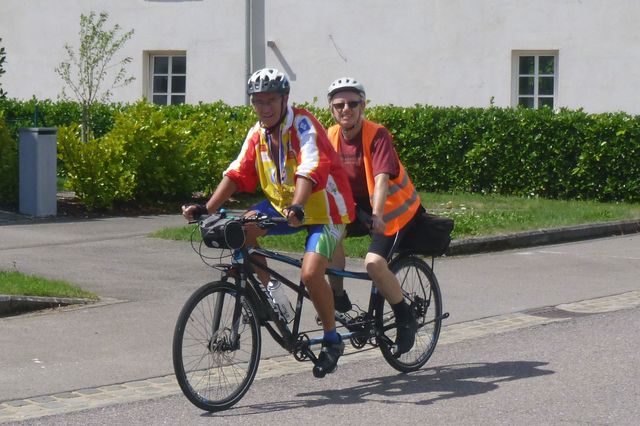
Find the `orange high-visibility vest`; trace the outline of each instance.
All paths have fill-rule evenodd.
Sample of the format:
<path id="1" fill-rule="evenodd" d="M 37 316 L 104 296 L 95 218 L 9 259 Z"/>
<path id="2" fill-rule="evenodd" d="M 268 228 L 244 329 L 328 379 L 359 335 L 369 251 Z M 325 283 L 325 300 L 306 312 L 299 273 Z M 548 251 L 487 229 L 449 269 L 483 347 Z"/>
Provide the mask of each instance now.
<path id="1" fill-rule="evenodd" d="M 386 224 L 384 235 L 392 235 L 396 233 L 412 219 L 420 205 L 420 199 L 412 183 L 401 162 L 400 163 L 400 171 L 397 177 L 389 180 L 388 194 L 384 207 L 383 219 Z M 384 126 L 363 119 L 362 132 L 362 138 L 364 158 L 364 163 L 370 202 L 373 206 L 373 198 L 375 183 L 372 167 L 371 146 L 377 131 Z M 339 152 L 340 129 L 340 125 L 334 125 L 328 129 L 328 136 L 335 150 Z"/>

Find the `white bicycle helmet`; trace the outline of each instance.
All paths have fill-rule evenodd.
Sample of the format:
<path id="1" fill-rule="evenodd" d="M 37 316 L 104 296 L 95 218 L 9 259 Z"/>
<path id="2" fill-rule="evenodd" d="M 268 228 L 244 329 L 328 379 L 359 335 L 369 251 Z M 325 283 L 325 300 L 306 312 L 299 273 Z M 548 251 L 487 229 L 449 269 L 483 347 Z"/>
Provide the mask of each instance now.
<path id="1" fill-rule="evenodd" d="M 283 95 L 289 94 L 290 88 L 289 78 L 286 74 L 274 68 L 265 68 L 254 72 L 248 81 L 247 86 L 247 94 L 250 95 L 256 93 L 274 92 Z"/>
<path id="2" fill-rule="evenodd" d="M 364 99 L 366 96 L 364 86 L 358 81 L 352 78 L 348 77 L 343 77 L 338 79 L 331 83 L 328 89 L 327 96 L 329 102 L 337 92 L 344 91 L 351 91 L 360 94 Z"/>

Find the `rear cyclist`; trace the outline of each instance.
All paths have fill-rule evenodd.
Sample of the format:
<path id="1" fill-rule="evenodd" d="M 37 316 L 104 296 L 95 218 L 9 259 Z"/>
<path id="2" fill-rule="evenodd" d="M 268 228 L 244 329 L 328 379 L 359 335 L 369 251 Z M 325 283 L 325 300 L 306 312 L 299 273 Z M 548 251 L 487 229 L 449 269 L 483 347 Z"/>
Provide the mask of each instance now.
<path id="1" fill-rule="evenodd" d="M 358 212 L 358 221 L 347 225 L 347 236 L 371 234 L 372 239 L 365 260 L 366 270 L 379 291 L 391 305 L 397 321 L 396 355 L 408 352 L 415 342 L 417 323 L 404 297 L 398 280 L 388 267 L 387 259 L 396 250 L 407 231 L 423 210 L 419 197 L 395 150 L 390 133 L 381 125 L 369 121 L 364 118 L 366 95 L 363 85 L 353 78 L 345 77 L 334 81 L 328 88 L 328 98 L 330 110 L 337 124 L 328 129 L 329 139 L 341 158 L 347 173 Z M 342 277 L 331 277 L 330 281 L 334 291 L 336 309 L 342 313 L 351 309 L 351 303 L 343 289 Z M 345 267 L 344 251 L 341 242 L 334 256 L 331 266 L 340 269 Z"/>

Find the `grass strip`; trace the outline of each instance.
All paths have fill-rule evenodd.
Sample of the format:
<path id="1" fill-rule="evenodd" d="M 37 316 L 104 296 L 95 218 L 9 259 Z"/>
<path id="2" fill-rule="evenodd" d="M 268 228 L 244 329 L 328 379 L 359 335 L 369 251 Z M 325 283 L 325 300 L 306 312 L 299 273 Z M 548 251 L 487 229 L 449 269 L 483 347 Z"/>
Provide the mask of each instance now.
<path id="1" fill-rule="evenodd" d="M 52 280 L 32 275 L 28 275 L 18 272 L 0 271 L 0 294 L 7 295 L 35 296 L 48 297 L 88 298 L 89 299 L 97 300 L 98 296 L 94 293 L 83 290 L 78 287 L 61 280 Z"/>
<path id="2" fill-rule="evenodd" d="M 623 220 L 640 219 L 640 204 L 618 203 L 606 203 L 577 200 L 551 200 L 534 197 L 518 197 L 461 193 L 422 193 L 420 195 L 423 205 L 432 213 L 453 218 L 455 222 L 455 228 L 452 235 L 452 239 L 502 235 L 518 232 L 567 226 Z M 289 235 L 264 237 L 260 239 L 260 245 L 270 249 L 291 252 L 300 252 L 306 238 L 306 232 Z M 177 240 L 189 240 L 195 225 L 186 225 L 178 228 L 165 228 L 150 235 L 153 237 Z M 345 252 L 348 257 L 364 257 L 369 244 L 369 237 L 348 238 L 344 242 Z"/>

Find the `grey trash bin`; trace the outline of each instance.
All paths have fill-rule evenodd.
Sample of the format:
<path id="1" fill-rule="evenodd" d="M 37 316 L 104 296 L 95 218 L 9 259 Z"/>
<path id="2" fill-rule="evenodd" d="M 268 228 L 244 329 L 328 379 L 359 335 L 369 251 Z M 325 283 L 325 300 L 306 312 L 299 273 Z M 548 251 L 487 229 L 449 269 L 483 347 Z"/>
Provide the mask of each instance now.
<path id="1" fill-rule="evenodd" d="M 57 128 L 20 128 L 19 133 L 19 212 L 38 217 L 57 215 L 57 186 L 56 177 L 57 155 Z"/>

